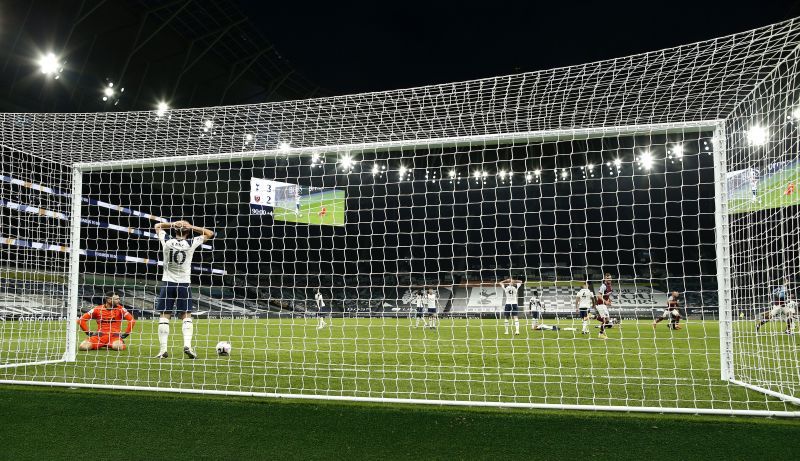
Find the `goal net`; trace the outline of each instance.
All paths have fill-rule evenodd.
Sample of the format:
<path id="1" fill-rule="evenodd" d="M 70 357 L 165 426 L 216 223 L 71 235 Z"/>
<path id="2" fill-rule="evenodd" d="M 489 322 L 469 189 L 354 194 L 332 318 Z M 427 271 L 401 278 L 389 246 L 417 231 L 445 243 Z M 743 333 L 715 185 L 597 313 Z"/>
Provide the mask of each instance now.
<path id="1" fill-rule="evenodd" d="M 0 188 L 3 220 L 0 322 L 0 382 L 194 392 L 457 404 L 798 416 L 799 362 L 793 308 L 798 286 L 797 187 L 798 22 L 788 21 L 752 31 L 662 51 L 559 69 L 396 91 L 256 105 L 163 111 L 92 114 L 0 114 L 0 137 L 4 158 Z"/>

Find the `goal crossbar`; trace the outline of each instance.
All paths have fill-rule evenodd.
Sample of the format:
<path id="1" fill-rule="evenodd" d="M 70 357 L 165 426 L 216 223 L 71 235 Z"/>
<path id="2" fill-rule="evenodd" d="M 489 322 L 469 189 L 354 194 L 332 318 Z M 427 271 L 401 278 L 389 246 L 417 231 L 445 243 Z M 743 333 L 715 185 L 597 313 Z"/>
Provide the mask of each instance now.
<path id="1" fill-rule="evenodd" d="M 695 133 L 713 130 L 724 121 L 718 119 L 675 123 L 631 125 L 534 131 L 483 135 L 401 140 L 396 141 L 301 147 L 295 147 L 183 156 L 176 156 L 96 162 L 79 162 L 72 165 L 83 172 L 101 171 L 111 171 L 133 167 L 164 166 L 190 164 L 198 162 L 213 163 L 232 161 L 243 161 L 284 156 L 302 156 L 318 153 L 347 152 L 353 154 L 365 152 L 382 152 L 418 148 L 439 148 L 482 145 L 487 146 L 505 144 L 539 143 L 572 140 L 581 140 L 604 137 L 669 134 L 670 133 Z"/>

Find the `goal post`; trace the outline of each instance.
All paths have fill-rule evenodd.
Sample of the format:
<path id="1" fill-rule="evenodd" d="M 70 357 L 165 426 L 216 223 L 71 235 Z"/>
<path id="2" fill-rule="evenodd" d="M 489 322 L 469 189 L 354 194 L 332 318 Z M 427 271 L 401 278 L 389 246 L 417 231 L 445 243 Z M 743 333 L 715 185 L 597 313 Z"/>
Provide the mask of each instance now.
<path id="1" fill-rule="evenodd" d="M 67 267 L 69 252 L 69 229 L 68 222 L 70 199 L 66 193 L 51 194 L 52 189 L 42 185 L 42 181 L 69 188 L 71 180 L 68 167 L 31 152 L 1 144 L 3 167 L 0 176 L 0 250 L 3 256 L 0 267 L 0 368 L 15 374 L 24 373 L 40 365 L 61 363 L 68 358 L 70 319 L 67 288 L 71 279 Z M 26 368 L 24 372 L 16 372 L 17 368 Z"/>
<path id="2" fill-rule="evenodd" d="M 800 287 L 800 80 L 797 70 L 800 22 L 792 20 L 747 32 L 645 54 L 551 70 L 395 91 L 253 105 L 96 114 L 0 114 L 0 139 L 4 157 L 0 195 L 0 234 L 0 382 L 209 394 L 510 407 L 687 413 L 799 416 L 800 364 L 793 298 Z"/>
<path id="3" fill-rule="evenodd" d="M 725 127 L 723 123 L 718 123 L 714 129 L 714 144 L 715 154 L 714 161 L 716 244 L 717 285 L 718 299 L 720 339 L 720 371 L 722 380 L 733 381 L 734 377 L 732 325 L 732 309 L 730 295 L 730 274 L 731 268 L 730 251 L 727 185 L 727 156 Z"/>
<path id="4" fill-rule="evenodd" d="M 82 204 L 82 177 L 83 173 L 79 166 L 72 166 L 71 200 L 69 244 L 70 248 L 68 267 L 69 272 L 67 299 L 68 307 L 67 311 L 66 338 L 64 356 L 64 361 L 73 363 L 76 359 L 77 343 L 77 323 L 71 319 L 77 320 L 79 311 L 80 256 Z"/>

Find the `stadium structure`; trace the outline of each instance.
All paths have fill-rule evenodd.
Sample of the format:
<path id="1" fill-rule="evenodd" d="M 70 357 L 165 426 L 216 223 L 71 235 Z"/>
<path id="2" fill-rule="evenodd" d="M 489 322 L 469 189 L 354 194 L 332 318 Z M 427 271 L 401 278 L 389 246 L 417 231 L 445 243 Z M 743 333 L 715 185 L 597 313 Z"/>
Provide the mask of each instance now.
<path id="1" fill-rule="evenodd" d="M 557 69 L 391 91 L 319 98 L 302 78 L 289 87 L 299 99 L 253 104 L 142 111 L 1 114 L 0 239 L 0 383 L 178 392 L 489 406 L 800 416 L 800 381 L 796 314 L 787 309 L 796 294 L 798 261 L 796 167 L 798 146 L 800 22 L 791 20 L 745 32 L 669 49 Z M 157 306 L 165 261 L 156 226 L 183 220 L 215 232 L 191 257 L 195 357 L 157 358 L 161 331 Z M 123 351 L 77 351 L 82 336 L 75 319 L 104 301 L 112 289 L 138 321 Z M 611 317 L 594 319 L 585 335 L 575 296 L 585 281 Z M 680 293 L 680 329 L 656 323 L 673 291 Z M 533 313 L 527 306 L 534 293 L 541 303 L 534 316 L 551 329 L 528 329 Z M 224 339 L 234 345 L 230 356 L 217 356 L 213 346 Z M 169 347 L 178 351 L 181 334 L 174 319 Z M 433 328 L 416 327 L 417 313 L 437 320 Z M 519 291 L 510 297 L 501 280 L 520 280 Z M 320 329 L 309 317 L 330 316 L 329 326 Z M 415 302 L 416 293 L 429 293 L 423 313 Z M 518 309 L 522 329 L 504 314 Z M 326 303 L 324 314 L 314 299 L 318 291 Z"/>

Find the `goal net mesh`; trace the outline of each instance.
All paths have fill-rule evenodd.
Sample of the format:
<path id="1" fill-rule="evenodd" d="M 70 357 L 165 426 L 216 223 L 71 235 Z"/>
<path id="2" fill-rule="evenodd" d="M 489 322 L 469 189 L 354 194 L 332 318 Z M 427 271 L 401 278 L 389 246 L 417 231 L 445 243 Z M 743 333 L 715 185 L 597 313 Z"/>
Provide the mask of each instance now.
<path id="1" fill-rule="evenodd" d="M 403 90 L 244 106 L 91 114 L 0 114 L 1 193 L 0 381 L 192 391 L 507 404 L 796 413 L 800 364 L 788 308 L 798 280 L 797 193 L 798 53 L 800 25 L 794 20 L 722 38 L 628 57 L 544 71 Z M 165 259 L 156 227 L 180 220 L 215 232 L 185 261 L 191 270 L 192 335 L 176 311 L 165 335 L 157 307 L 162 291 Z M 80 350 L 72 361 L 69 327 L 82 315 L 95 316 L 111 290 L 137 321 L 130 336 L 104 342 L 78 331 L 80 348 L 124 343 L 125 350 Z M 592 294 L 586 321 L 578 294 L 586 281 Z M 217 356 L 216 343 L 231 342 L 231 355 Z M 70 247 L 74 228 L 80 232 L 79 248 Z M 167 227 L 164 239 L 179 238 L 179 230 Z M 168 357 L 156 358 L 166 337 Z M 192 360 L 182 351 L 186 343 L 198 356 Z M 70 254 L 80 258 L 70 274 Z"/>

